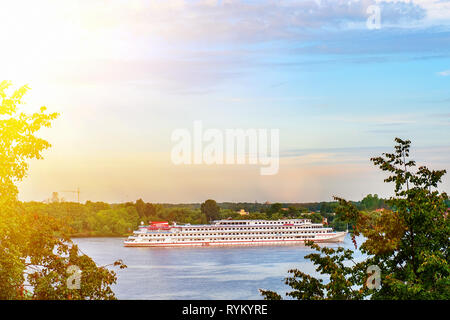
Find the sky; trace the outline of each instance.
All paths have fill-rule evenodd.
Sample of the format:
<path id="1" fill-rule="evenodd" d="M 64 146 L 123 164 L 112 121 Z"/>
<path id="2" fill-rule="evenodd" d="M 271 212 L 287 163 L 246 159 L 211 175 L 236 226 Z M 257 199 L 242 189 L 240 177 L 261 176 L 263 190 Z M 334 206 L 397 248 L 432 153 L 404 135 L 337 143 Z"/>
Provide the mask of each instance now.
<path id="1" fill-rule="evenodd" d="M 76 199 L 74 194 L 61 191 L 81 189 L 81 200 L 116 202 L 131 201 L 141 198 L 149 202 L 200 202 L 210 198 L 220 201 L 298 202 L 331 201 L 334 195 L 357 201 L 369 193 L 389 196 L 393 187 L 383 183 L 384 175 L 370 163 L 368 158 L 392 151 L 395 137 L 412 140 L 412 154 L 419 162 L 435 169 L 450 169 L 450 1 L 442 0 L 381 1 L 363 0 L 304 0 L 294 1 L 192 0 L 26 1 L 20 0 L 0 4 L 0 68 L 2 79 L 11 80 L 16 87 L 27 84 L 31 87 L 22 110 L 28 113 L 43 105 L 61 114 L 51 129 L 42 130 L 41 135 L 53 145 L 44 154 L 44 160 L 31 161 L 29 175 L 19 186 L 21 200 L 45 200 L 55 191 L 71 202 Z M 280 162 L 278 175 L 262 176 L 256 165 L 176 165 L 171 162 L 172 132 L 181 128 L 192 130 L 194 120 L 201 120 L 204 127 L 221 130 L 237 128 L 280 129 Z M 370 27 L 368 23 L 371 5 L 380 9 L 380 28 Z M 446 177 L 441 189 L 449 191 L 450 179 Z"/>

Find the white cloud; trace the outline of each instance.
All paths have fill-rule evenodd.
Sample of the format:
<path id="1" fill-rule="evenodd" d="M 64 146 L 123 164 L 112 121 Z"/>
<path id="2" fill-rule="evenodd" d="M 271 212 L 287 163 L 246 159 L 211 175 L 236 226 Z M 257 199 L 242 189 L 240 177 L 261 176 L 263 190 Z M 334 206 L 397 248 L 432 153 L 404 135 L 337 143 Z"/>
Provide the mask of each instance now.
<path id="1" fill-rule="evenodd" d="M 251 42 L 269 41 L 290 38 L 304 38 L 310 31 L 324 28 L 337 29 L 355 28 L 366 29 L 367 9 L 370 5 L 378 3 L 382 10 L 382 24 L 397 24 L 404 20 L 408 24 L 423 19 L 425 15 L 424 8 L 412 2 L 393 1 L 359 0 L 308 0 L 298 1 L 294 0 L 276 1 L 269 0 L 253 1 L 228 0 L 220 1 L 200 1 L 166 0 L 146 2 L 142 1 L 140 6 L 130 6 L 123 2 L 111 2 L 106 10 L 103 6 L 94 6 L 91 1 L 87 5 L 83 3 L 81 19 L 83 25 L 92 28 L 124 28 L 138 35 L 145 36 L 152 36 L 171 41 L 204 41 L 220 43 L 224 41 Z"/>
<path id="2" fill-rule="evenodd" d="M 444 71 L 438 72 L 438 75 L 443 76 L 450 76 L 450 70 L 446 70 Z"/>

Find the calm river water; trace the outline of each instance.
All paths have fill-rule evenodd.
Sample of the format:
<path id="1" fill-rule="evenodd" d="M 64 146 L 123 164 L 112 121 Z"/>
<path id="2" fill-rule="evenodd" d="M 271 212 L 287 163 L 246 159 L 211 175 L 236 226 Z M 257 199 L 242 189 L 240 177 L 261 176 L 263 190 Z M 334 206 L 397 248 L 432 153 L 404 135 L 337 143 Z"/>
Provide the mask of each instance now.
<path id="1" fill-rule="evenodd" d="M 121 258 L 128 268 L 124 269 L 115 269 L 118 275 L 118 280 L 113 289 L 119 299 L 250 299 L 262 299 L 258 289 L 266 289 L 284 293 L 290 289 L 283 283 L 289 269 L 296 268 L 308 273 L 316 275 L 313 264 L 304 258 L 311 250 L 304 246 L 268 246 L 246 247 L 190 248 L 127 248 L 122 246 L 123 238 L 79 238 L 74 240 L 83 252 L 93 258 L 98 265 L 105 265 Z M 345 241 L 339 245 L 349 248 L 355 249 L 348 234 Z M 329 244 L 326 246 L 337 247 L 337 244 Z M 358 251 L 355 258 L 362 257 Z"/>

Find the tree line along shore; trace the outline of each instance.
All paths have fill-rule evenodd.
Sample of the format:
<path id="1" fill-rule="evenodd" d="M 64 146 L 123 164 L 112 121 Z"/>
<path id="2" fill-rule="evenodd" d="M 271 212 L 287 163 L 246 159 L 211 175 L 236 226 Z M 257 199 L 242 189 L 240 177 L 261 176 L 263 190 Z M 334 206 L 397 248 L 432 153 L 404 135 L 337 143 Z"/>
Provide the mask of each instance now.
<path id="1" fill-rule="evenodd" d="M 62 221 L 67 226 L 71 237 L 120 237 L 129 235 L 142 221 L 146 224 L 150 221 L 166 221 L 179 223 L 204 224 L 211 220 L 220 219 L 263 219 L 272 220 L 294 218 L 309 218 L 315 223 L 321 223 L 326 221 L 327 225 L 338 231 L 344 230 L 348 227 L 346 222 L 340 220 L 335 214 L 339 202 L 293 203 L 234 203 L 228 202 L 218 203 L 210 199 L 203 203 L 181 204 L 147 203 L 139 198 L 136 202 L 131 202 L 111 204 L 103 202 L 96 202 L 88 201 L 84 203 L 55 201 L 47 203 L 39 202 L 22 202 L 21 204 L 24 210 Z M 376 195 L 369 194 L 360 201 L 353 202 L 360 210 L 373 211 L 388 208 L 384 200 Z"/>

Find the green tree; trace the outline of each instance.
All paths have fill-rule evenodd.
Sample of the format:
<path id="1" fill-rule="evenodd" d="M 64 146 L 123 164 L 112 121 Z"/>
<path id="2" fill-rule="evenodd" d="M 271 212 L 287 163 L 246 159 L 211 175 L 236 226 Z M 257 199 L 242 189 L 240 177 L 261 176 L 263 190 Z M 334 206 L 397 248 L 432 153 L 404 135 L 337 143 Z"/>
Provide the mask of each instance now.
<path id="1" fill-rule="evenodd" d="M 55 113 L 48 114 L 45 107 L 41 107 L 39 112 L 31 114 L 19 113 L 18 108 L 28 87 L 23 86 L 11 94 L 7 93 L 12 83 L 3 80 L 0 84 L 0 256 L 0 299 L 115 299 L 114 294 L 110 287 L 116 280 L 116 274 L 105 267 L 98 267 L 92 259 L 81 253 L 68 237 L 66 227 L 55 219 L 25 210 L 17 200 L 18 190 L 16 184 L 26 176 L 29 159 L 42 159 L 42 151 L 50 147 L 49 143 L 35 134 L 43 127 L 50 127 L 51 122 L 59 116 Z M 71 276 L 67 267 L 76 265 L 82 273 L 80 289 L 68 289 L 67 282 Z M 114 264 L 124 268 L 120 260 Z"/>
<path id="2" fill-rule="evenodd" d="M 280 212 L 282 208 L 282 204 L 280 203 L 275 203 L 271 205 L 268 210 L 267 213 L 270 215 Z"/>
<path id="3" fill-rule="evenodd" d="M 313 213 L 307 216 L 309 217 L 307 218 L 311 219 L 311 222 L 314 223 L 321 223 L 323 220 L 323 216 L 318 213 Z"/>
<path id="4" fill-rule="evenodd" d="M 324 216 L 326 215 L 324 214 L 334 213 L 338 205 L 338 203 L 336 202 L 322 202 L 320 208 L 320 213 Z"/>
<path id="5" fill-rule="evenodd" d="M 147 216 L 146 208 L 146 204 L 142 199 L 138 199 L 135 203 L 135 205 L 134 205 L 137 211 L 137 212 L 141 218 L 145 219 L 149 216 Z"/>
<path id="6" fill-rule="evenodd" d="M 110 209 L 110 205 L 107 203 L 102 202 L 98 202 L 86 201 L 86 204 L 85 204 L 87 208 L 95 212 L 102 210 Z"/>
<path id="7" fill-rule="evenodd" d="M 386 203 L 393 209 L 380 212 L 359 211 L 353 203 L 336 197 L 340 204 L 338 211 L 339 218 L 354 225 L 353 238 L 356 247 L 355 236 L 362 235 L 366 238 L 359 249 L 369 257 L 358 263 L 353 263 L 353 251 L 345 249 L 321 248 L 313 243 L 308 244 L 318 252 L 307 256 L 316 266 L 316 271 L 329 276 L 330 280 L 326 285 L 321 279 L 317 279 L 296 269 L 290 270 L 292 277 L 286 278 L 286 283 L 295 290 L 287 294 L 298 299 L 361 299 L 367 297 L 374 299 L 450 299 L 449 237 L 450 231 L 450 221 L 446 215 L 448 197 L 446 193 L 440 193 L 437 188 L 446 170 L 431 170 L 423 166 L 416 168 L 416 162 L 409 159 L 410 141 L 396 138 L 395 153 L 384 153 L 382 156 L 370 159 L 374 164 L 390 175 L 383 181 L 394 184 L 394 195 Z M 381 271 L 381 287 L 377 290 L 367 284 L 368 276 L 367 270 L 368 266 L 378 266 Z M 260 290 L 266 299 L 281 299 L 280 294 L 270 291 Z"/>
<path id="8" fill-rule="evenodd" d="M 383 208 L 385 205 L 384 200 L 377 197 L 379 196 L 376 194 L 374 195 L 370 194 L 368 195 L 362 199 L 360 206 L 361 209 L 364 210 L 374 210 L 379 208 Z"/>
<path id="9" fill-rule="evenodd" d="M 155 206 L 151 203 L 146 203 L 145 205 L 144 212 L 144 216 L 147 217 L 147 218 L 156 214 L 156 210 Z"/>
<path id="10" fill-rule="evenodd" d="M 296 208 L 292 206 L 289 206 L 288 215 L 290 217 L 294 218 L 300 215 L 300 211 Z"/>
<path id="11" fill-rule="evenodd" d="M 201 206 L 201 213 L 205 215 L 207 221 L 215 220 L 219 218 L 220 216 L 220 209 L 215 200 L 209 199 L 202 203 Z"/>

